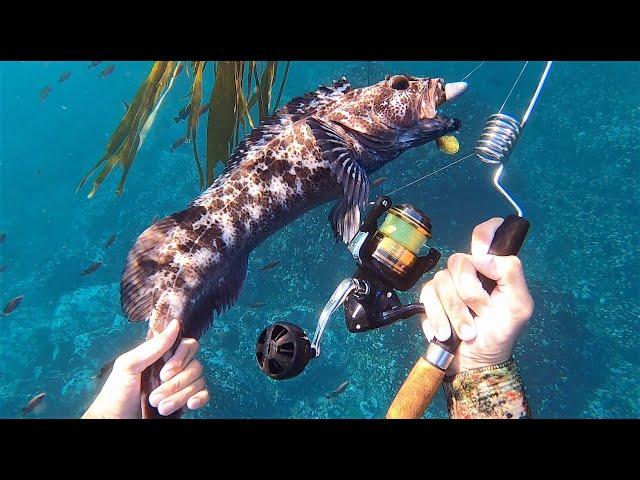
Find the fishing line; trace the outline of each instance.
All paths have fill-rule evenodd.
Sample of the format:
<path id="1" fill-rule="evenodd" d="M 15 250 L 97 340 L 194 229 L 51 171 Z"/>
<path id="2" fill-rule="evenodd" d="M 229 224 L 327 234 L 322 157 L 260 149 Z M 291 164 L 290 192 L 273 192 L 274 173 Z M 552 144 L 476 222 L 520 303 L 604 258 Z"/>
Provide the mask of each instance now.
<path id="1" fill-rule="evenodd" d="M 477 66 L 463 78 L 459 81 L 463 81 L 465 80 L 473 73 L 483 65 L 487 61 L 483 61 Z"/>
<path id="2" fill-rule="evenodd" d="M 384 195 L 389 196 L 414 184 L 446 169 L 474 155 L 474 152 L 459 159 L 436 170 L 407 184 L 392 191 Z M 375 202 L 370 202 L 373 203 Z"/>
<path id="3" fill-rule="evenodd" d="M 499 110 L 498 113 L 501 113 L 503 109 L 515 88 L 529 62 L 530 61 L 526 61 L 516 80 L 512 86 L 507 96 Z"/>

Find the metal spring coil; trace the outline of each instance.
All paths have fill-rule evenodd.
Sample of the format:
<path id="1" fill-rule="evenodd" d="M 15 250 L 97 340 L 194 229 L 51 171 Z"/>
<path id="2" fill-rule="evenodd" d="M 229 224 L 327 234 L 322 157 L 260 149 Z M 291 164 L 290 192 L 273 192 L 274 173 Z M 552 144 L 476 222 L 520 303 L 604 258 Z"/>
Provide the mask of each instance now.
<path id="1" fill-rule="evenodd" d="M 488 119 L 482 134 L 476 145 L 475 150 L 476 154 L 481 161 L 491 164 L 502 164 L 514 147 L 520 133 L 520 127 L 519 122 L 509 115 L 499 113 L 491 115 Z"/>

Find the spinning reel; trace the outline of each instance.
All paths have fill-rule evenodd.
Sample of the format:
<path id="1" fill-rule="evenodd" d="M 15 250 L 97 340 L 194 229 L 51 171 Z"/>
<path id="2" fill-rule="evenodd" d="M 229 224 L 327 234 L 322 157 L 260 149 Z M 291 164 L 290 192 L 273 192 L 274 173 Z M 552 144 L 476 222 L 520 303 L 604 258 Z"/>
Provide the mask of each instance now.
<path id="1" fill-rule="evenodd" d="M 426 256 L 418 256 L 419 249 L 431 236 L 431 225 L 428 217 L 415 207 L 405 204 L 392 206 L 390 197 L 380 196 L 347 247 L 358 264 L 354 274 L 340 283 L 325 306 L 318 321 L 315 334 L 312 341 L 300 327 L 288 322 L 278 322 L 269 326 L 260 334 L 256 346 L 256 359 L 261 370 L 268 376 L 277 380 L 289 379 L 301 373 L 312 359 L 320 356 L 320 343 L 330 316 L 343 304 L 347 330 L 352 333 L 359 333 L 386 326 L 417 314 L 424 314 L 424 306 L 420 304 L 402 305 L 396 290 L 405 291 L 414 286 L 423 274 L 435 267 L 441 254 L 432 247 Z M 386 218 L 378 228 L 378 221 L 386 212 Z"/>

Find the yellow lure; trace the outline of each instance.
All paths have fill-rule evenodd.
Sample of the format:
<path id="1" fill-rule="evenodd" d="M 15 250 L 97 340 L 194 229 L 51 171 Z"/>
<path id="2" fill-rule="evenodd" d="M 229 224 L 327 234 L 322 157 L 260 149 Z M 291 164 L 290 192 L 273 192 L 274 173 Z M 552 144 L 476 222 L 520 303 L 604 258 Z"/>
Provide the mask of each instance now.
<path id="1" fill-rule="evenodd" d="M 460 146 L 458 141 L 456 137 L 452 135 L 446 135 L 436 139 L 437 146 L 442 152 L 451 155 L 456 154 L 459 150 Z"/>

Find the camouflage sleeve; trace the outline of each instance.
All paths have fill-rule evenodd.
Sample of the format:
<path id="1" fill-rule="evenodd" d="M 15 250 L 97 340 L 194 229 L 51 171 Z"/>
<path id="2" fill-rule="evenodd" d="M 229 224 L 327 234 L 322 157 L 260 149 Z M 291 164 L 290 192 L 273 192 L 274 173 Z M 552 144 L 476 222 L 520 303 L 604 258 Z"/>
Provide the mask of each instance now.
<path id="1" fill-rule="evenodd" d="M 511 359 L 505 362 L 494 366 L 470 370 L 451 377 L 445 377 L 443 383 L 450 419 L 509 419 L 532 418 L 526 398 L 524 388 L 515 359 Z"/>

